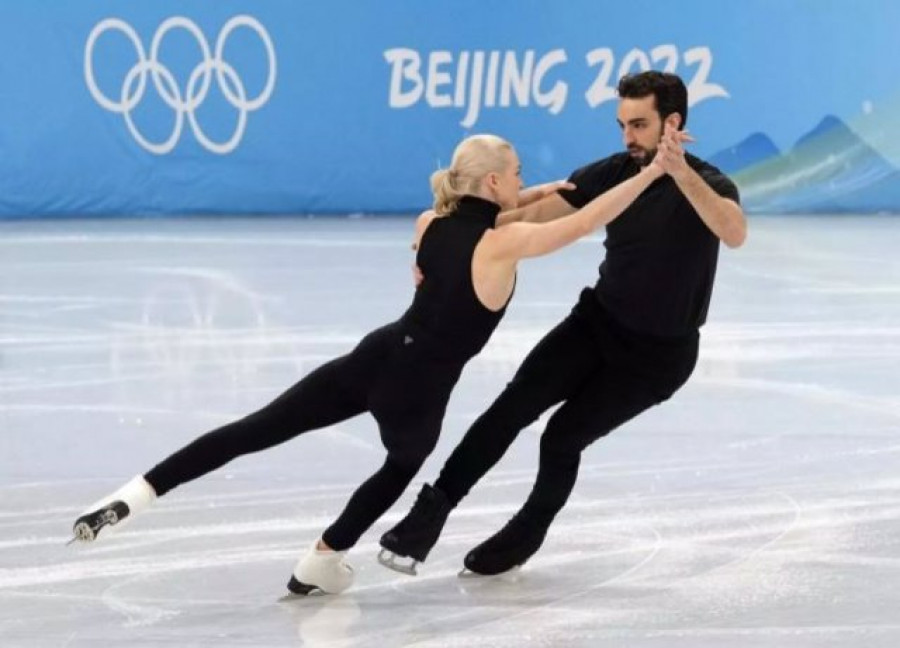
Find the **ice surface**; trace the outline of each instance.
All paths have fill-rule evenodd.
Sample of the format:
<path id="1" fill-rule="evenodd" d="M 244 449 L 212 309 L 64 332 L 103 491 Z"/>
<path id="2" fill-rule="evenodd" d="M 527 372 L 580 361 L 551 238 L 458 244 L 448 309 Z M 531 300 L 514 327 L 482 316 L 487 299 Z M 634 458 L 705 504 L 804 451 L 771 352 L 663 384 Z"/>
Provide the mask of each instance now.
<path id="1" fill-rule="evenodd" d="M 539 424 L 525 431 L 500 463 L 451 516 L 442 540 L 414 578 L 388 571 L 375 562 L 378 536 L 408 509 L 422 481 L 431 481 L 465 428 L 495 397 L 530 347 L 569 310 L 582 286 L 594 281 L 602 250 L 599 237 L 522 266 L 515 301 L 488 347 L 467 369 L 452 399 L 440 444 L 410 489 L 351 553 L 357 584 L 343 596 L 281 600 L 295 560 L 340 511 L 353 489 L 382 463 L 382 451 L 373 422 L 364 416 L 239 461 L 169 494 L 112 539 L 86 547 L 64 547 L 79 510 L 199 434 L 262 405 L 314 366 L 349 349 L 365 332 L 398 316 L 411 299 L 409 218 L 110 220 L 0 223 L 0 646 L 58 647 L 131 646 L 612 646 L 698 648 L 717 646 L 859 646 L 893 648 L 900 644 L 900 328 L 900 218 L 846 217 L 754 217 L 746 247 L 722 251 L 718 281 L 695 375 L 677 396 L 621 428 L 586 451 L 577 488 L 540 552 L 518 573 L 490 579 L 458 579 L 463 554 L 502 525 L 523 501 L 535 476 Z"/>

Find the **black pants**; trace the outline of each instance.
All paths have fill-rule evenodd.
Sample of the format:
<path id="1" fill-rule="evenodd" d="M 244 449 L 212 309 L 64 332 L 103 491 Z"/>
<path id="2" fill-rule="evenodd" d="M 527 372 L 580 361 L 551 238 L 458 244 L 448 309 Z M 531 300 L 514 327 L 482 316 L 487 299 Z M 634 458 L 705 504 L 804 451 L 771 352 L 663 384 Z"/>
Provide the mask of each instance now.
<path id="1" fill-rule="evenodd" d="M 696 363 L 699 338 L 697 332 L 678 339 L 639 335 L 621 327 L 605 312 L 589 289 L 585 289 L 578 303 L 569 316 L 546 335 L 528 355 L 509 384 L 489 408 L 473 424 L 446 463 L 435 483 L 455 506 L 502 456 L 520 431 L 554 405 L 564 403 L 550 418 L 541 439 L 539 470 L 533 489 L 522 509 L 533 519 L 548 526 L 566 502 L 576 481 L 581 452 L 593 442 L 650 407 L 667 399 L 688 379 Z"/>
<path id="2" fill-rule="evenodd" d="M 367 411 L 376 419 L 387 455 L 384 465 L 356 490 L 339 518 L 323 533 L 323 539 L 332 549 L 345 550 L 354 545 L 360 537 L 402 494 L 436 444 L 449 397 L 462 369 L 460 362 L 437 361 L 426 344 L 403 345 L 404 329 L 400 323 L 394 323 L 368 334 L 351 353 L 320 366 L 260 411 L 203 435 L 150 470 L 145 477 L 159 495 L 222 466 L 236 457 L 268 448 L 289 440 L 307 431 L 329 426 Z"/>

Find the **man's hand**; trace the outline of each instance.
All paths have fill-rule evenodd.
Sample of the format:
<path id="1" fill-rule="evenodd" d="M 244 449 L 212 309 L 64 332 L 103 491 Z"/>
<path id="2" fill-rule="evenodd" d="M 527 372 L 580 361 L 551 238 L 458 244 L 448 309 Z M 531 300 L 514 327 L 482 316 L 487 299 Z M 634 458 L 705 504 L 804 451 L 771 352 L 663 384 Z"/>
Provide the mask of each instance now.
<path id="1" fill-rule="evenodd" d="M 683 179 L 690 169 L 685 159 L 683 143 L 695 141 L 687 131 L 679 131 L 670 125 L 666 125 L 663 135 L 658 146 L 657 152 L 652 163 L 660 167 L 676 181 Z"/>
<path id="2" fill-rule="evenodd" d="M 565 180 L 560 180 L 541 184 L 521 190 L 518 197 L 518 207 L 524 207 L 556 192 L 561 189 L 566 190 L 570 190 L 575 189 L 575 185 Z"/>

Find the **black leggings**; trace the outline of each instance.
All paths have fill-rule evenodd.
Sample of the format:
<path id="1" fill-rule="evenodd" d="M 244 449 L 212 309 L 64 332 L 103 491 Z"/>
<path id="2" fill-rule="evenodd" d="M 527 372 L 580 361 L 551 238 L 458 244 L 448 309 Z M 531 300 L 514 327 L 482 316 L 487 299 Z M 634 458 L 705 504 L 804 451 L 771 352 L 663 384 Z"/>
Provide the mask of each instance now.
<path id="1" fill-rule="evenodd" d="M 160 496 L 180 485 L 215 470 L 238 456 L 266 449 L 289 440 L 307 431 L 329 426 L 367 411 L 376 419 L 387 455 L 384 465 L 356 490 L 341 515 L 323 534 L 324 543 L 336 550 L 347 550 L 402 494 L 436 444 L 449 397 L 462 369 L 460 363 L 436 362 L 424 345 L 404 345 L 402 325 L 394 323 L 368 334 L 351 353 L 322 365 L 261 410 L 203 435 L 150 470 L 144 477 Z"/>
<path id="2" fill-rule="evenodd" d="M 674 339 L 639 336 L 624 329 L 610 319 L 588 290 L 569 316 L 546 335 L 528 355 L 509 384 L 489 408 L 472 425 L 445 464 L 435 485 L 444 492 L 454 507 L 490 468 L 497 463 L 520 431 L 557 403 L 564 403 L 550 418 L 541 439 L 538 475 L 532 491 L 522 509 L 533 519 L 548 526 L 567 500 L 576 481 L 581 453 L 591 443 L 650 407 L 668 398 L 687 380 L 695 366 L 699 339 L 696 334 Z"/>

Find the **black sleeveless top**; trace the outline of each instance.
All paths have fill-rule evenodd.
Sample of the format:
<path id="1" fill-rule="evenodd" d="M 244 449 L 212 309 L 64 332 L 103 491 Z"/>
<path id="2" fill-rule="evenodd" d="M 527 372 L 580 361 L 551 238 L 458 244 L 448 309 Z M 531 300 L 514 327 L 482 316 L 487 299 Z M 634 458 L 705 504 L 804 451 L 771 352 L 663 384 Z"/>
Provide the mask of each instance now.
<path id="1" fill-rule="evenodd" d="M 431 221 L 420 241 L 416 261 L 424 276 L 424 280 L 417 289 L 413 303 L 400 320 L 409 332 L 406 343 L 425 344 L 443 359 L 464 362 L 478 353 L 485 345 L 504 314 L 509 301 L 498 311 L 491 311 L 478 300 L 472 280 L 472 261 L 475 248 L 486 230 L 493 228 L 500 209 L 498 204 L 472 196 L 463 196 L 454 212 Z"/>

